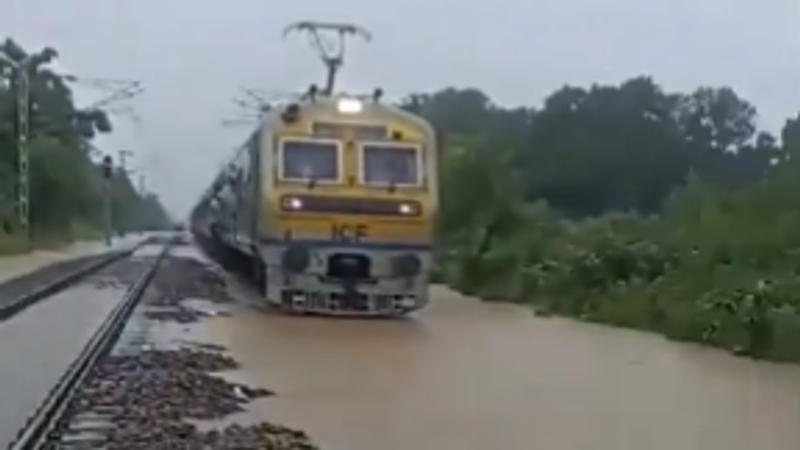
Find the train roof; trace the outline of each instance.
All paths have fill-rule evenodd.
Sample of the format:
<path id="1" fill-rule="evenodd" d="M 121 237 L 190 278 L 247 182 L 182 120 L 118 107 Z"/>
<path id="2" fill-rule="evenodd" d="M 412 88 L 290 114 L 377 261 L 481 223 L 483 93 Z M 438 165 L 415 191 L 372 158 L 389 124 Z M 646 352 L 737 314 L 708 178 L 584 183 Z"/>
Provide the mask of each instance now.
<path id="1" fill-rule="evenodd" d="M 314 120 L 321 121 L 362 123 L 367 122 L 399 122 L 405 125 L 422 129 L 427 134 L 433 134 L 433 129 L 430 123 L 421 117 L 389 103 L 379 100 L 375 96 L 351 95 L 344 93 L 340 93 L 329 96 L 304 97 L 298 101 L 283 104 L 274 108 L 264 116 L 260 126 L 275 126 L 276 122 L 280 122 L 284 113 L 295 104 L 298 109 L 299 118 L 306 117 L 310 114 Z M 343 112 L 342 106 L 358 109 Z"/>

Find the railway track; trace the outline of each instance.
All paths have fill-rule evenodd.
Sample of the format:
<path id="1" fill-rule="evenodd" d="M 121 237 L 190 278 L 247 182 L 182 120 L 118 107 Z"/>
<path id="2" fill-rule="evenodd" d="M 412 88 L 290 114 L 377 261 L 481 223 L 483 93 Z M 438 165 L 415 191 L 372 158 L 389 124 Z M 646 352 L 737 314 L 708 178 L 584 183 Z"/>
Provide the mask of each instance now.
<path id="1" fill-rule="evenodd" d="M 119 303 L 114 307 L 58 381 L 51 389 L 35 411 L 27 420 L 14 439 L 8 446 L 8 450 L 19 450 L 59 448 L 92 448 L 92 442 L 66 439 L 66 436 L 74 435 L 76 423 L 66 419 L 72 401 L 95 365 L 112 349 L 130 316 L 158 270 L 172 243 L 171 239 L 165 243 L 152 263 L 136 281 L 128 289 Z M 73 281 L 113 262 L 133 253 L 135 249 L 110 256 L 82 271 L 82 275 L 74 277 Z M 37 296 L 42 294 L 31 294 Z"/>
<path id="2" fill-rule="evenodd" d="M 28 289 L 20 293 L 14 293 L 13 285 L 9 295 L 11 298 L 0 301 L 0 321 L 6 320 L 32 305 L 61 291 L 87 276 L 97 272 L 115 262 L 130 256 L 141 247 L 152 242 L 153 238 L 143 240 L 129 249 L 118 251 L 113 251 L 101 256 L 84 257 L 84 263 L 73 269 L 53 277 L 33 289 Z M 25 278 L 33 275 L 27 275 L 8 281 L 7 284 L 25 284 Z"/>

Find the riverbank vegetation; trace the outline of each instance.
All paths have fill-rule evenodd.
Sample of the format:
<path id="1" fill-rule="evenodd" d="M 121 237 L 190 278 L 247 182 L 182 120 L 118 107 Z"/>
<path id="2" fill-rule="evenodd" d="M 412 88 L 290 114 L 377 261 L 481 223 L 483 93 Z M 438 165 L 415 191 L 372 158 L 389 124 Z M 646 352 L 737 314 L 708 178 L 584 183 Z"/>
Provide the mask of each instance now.
<path id="1" fill-rule="evenodd" d="M 505 109 L 491 103 L 481 91 L 448 89 L 431 95 L 412 95 L 403 105 L 431 119 L 442 134 L 442 202 L 436 276 L 460 291 L 487 299 L 529 303 L 539 312 L 567 315 L 587 320 L 656 331 L 676 339 L 698 341 L 759 357 L 800 361 L 800 187 L 800 116 L 787 120 L 780 139 L 756 129 L 756 109 L 729 88 L 700 88 L 691 93 L 666 93 L 649 78 L 635 78 L 618 86 L 566 87 L 549 96 L 541 109 Z"/>
<path id="2" fill-rule="evenodd" d="M 96 152 L 90 141 L 96 134 L 111 132 L 112 125 L 106 113 L 99 109 L 80 109 L 74 104 L 70 87 L 62 76 L 47 67 L 56 54 L 54 50 L 48 49 L 31 55 L 9 38 L 0 45 L 0 52 L 18 63 L 30 56 L 30 136 L 29 140 L 30 164 L 30 211 L 31 231 L 34 245 L 49 245 L 75 239 L 98 238 L 102 233 L 104 221 L 103 180 Z M 0 58 L 0 253 L 22 251 L 30 245 L 21 235 L 14 208 L 17 176 L 16 123 L 16 69 L 12 65 Z M 157 197 L 153 194 L 136 192 L 125 171 L 115 170 L 112 179 L 112 221 L 116 232 L 161 228 L 167 226 L 169 220 Z"/>

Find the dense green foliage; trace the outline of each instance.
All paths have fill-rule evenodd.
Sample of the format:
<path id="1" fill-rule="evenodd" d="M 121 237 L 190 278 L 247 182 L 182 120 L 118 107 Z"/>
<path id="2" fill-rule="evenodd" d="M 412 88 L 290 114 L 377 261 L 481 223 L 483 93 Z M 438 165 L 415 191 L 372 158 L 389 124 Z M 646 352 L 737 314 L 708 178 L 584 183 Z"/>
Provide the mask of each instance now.
<path id="1" fill-rule="evenodd" d="M 70 89 L 63 78 L 45 66 L 56 54 L 51 48 L 30 56 L 12 40 L 6 40 L 0 47 L 0 52 L 18 63 L 29 57 L 30 93 L 30 215 L 34 239 L 44 241 L 91 237 L 98 235 L 104 224 L 103 181 L 99 166 L 91 160 L 88 141 L 97 133 L 110 132 L 111 125 L 105 113 L 98 110 L 80 110 L 75 107 Z M 12 248 L 9 242 L 20 242 L 14 210 L 17 156 L 15 141 L 16 106 L 15 101 L 17 69 L 0 58 L 0 225 L 0 251 Z M 141 196 L 133 188 L 125 172 L 116 170 L 112 179 L 112 222 L 116 231 L 125 231 L 165 227 L 169 220 L 157 198 L 152 195 Z"/>
<path id="2" fill-rule="evenodd" d="M 437 275 L 457 289 L 489 299 L 532 303 L 536 309 L 619 325 L 656 330 L 674 338 L 697 340 L 768 358 L 800 360 L 800 202 L 800 164 L 791 158 L 800 151 L 800 116 L 785 123 L 780 144 L 772 135 L 755 130 L 756 109 L 728 88 L 702 88 L 690 94 L 667 94 L 647 78 L 638 78 L 616 86 L 594 86 L 589 89 L 565 87 L 548 98 L 541 110 L 528 109 L 506 110 L 494 105 L 480 91 L 448 89 L 431 95 L 415 95 L 406 100 L 405 107 L 429 117 L 443 134 L 441 213 Z"/>

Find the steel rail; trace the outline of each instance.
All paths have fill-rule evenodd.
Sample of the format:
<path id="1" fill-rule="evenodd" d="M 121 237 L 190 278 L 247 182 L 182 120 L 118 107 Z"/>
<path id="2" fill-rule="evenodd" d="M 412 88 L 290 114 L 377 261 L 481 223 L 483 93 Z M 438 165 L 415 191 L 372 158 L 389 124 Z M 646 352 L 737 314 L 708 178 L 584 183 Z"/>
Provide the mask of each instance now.
<path id="1" fill-rule="evenodd" d="M 60 429 L 66 425 L 63 419 L 65 411 L 84 381 L 98 361 L 112 349 L 125 325 L 168 252 L 172 242 L 167 242 L 153 263 L 146 271 L 128 290 L 121 301 L 111 312 L 90 339 L 84 348 L 44 399 L 32 416 L 28 418 L 16 437 L 8 446 L 8 450 L 29 450 L 47 448 L 59 448 L 52 442 L 60 437 Z"/>
<path id="2" fill-rule="evenodd" d="M 0 321 L 6 320 L 19 312 L 43 299 L 53 295 L 63 290 L 83 278 L 121 259 L 129 256 L 139 248 L 149 243 L 151 239 L 145 239 L 128 249 L 109 252 L 103 257 L 101 256 L 99 260 L 88 263 L 30 292 L 21 295 L 7 303 L 0 305 Z"/>

